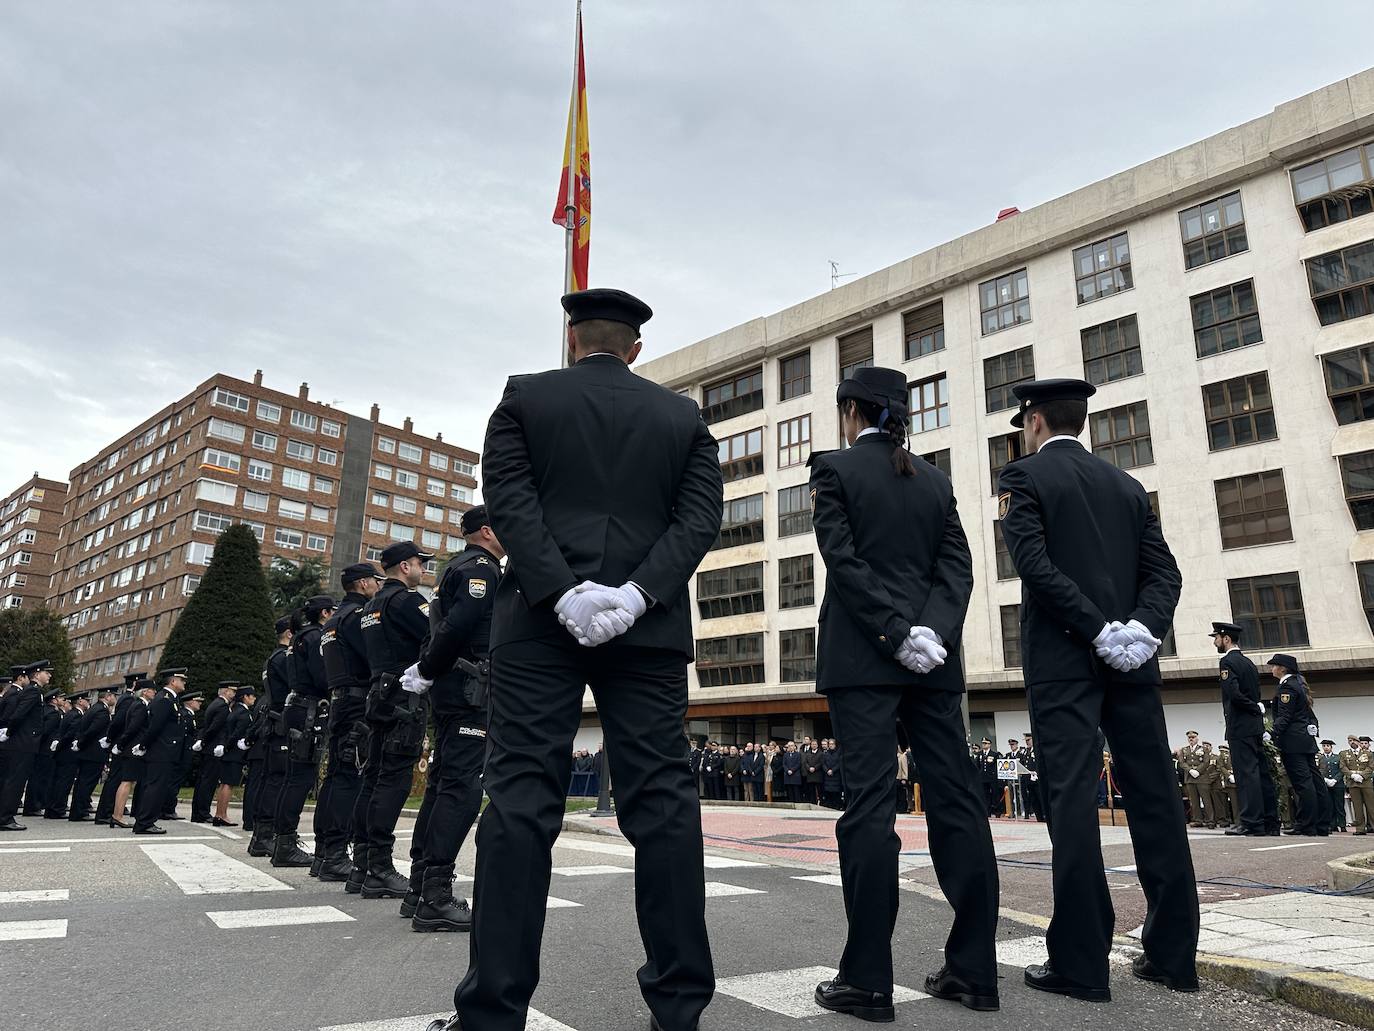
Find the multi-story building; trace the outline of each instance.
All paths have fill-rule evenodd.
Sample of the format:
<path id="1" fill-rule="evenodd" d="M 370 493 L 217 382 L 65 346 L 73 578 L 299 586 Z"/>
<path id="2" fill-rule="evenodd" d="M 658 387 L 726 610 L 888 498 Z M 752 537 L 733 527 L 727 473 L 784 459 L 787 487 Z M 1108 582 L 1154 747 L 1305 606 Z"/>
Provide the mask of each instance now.
<path id="1" fill-rule="evenodd" d="M 35 472 L 33 477 L 11 492 L 0 505 L 0 608 L 42 605 L 48 590 L 67 488 L 65 483 L 44 479 Z"/>
<path id="2" fill-rule="evenodd" d="M 1247 626 L 1246 649 L 1260 662 L 1276 650 L 1295 653 L 1312 683 L 1325 735 L 1374 731 L 1374 308 L 1374 76 L 1374 69 L 1277 107 L 1272 113 L 993 224 L 770 316 L 744 323 L 646 364 L 641 374 L 696 398 L 719 443 L 727 500 L 720 538 L 692 585 L 698 663 L 688 711 L 693 730 L 729 742 L 829 731 L 824 700 L 814 694 L 815 623 L 826 576 L 811 531 L 806 460 L 812 449 L 843 447 L 835 403 L 836 383 L 854 368 L 873 363 L 905 370 L 911 388 L 911 448 L 951 474 L 978 579 L 962 641 L 973 733 L 1003 742 L 1029 729 L 1020 669 L 1020 584 L 997 529 L 996 488 L 999 469 L 1020 454 L 1020 437 L 1009 425 L 1015 383 L 1055 376 L 1083 377 L 1098 385 L 1082 442 L 1138 479 L 1150 494 L 1186 579 L 1174 629 L 1162 649 L 1170 734 L 1195 726 L 1215 743 L 1222 733 L 1211 620 L 1233 620 Z"/>
<path id="3" fill-rule="evenodd" d="M 310 400 L 306 383 L 295 397 L 263 386 L 260 369 L 250 383 L 219 373 L 147 419 L 72 471 L 47 602 L 64 617 L 76 654 L 78 687 L 99 683 L 132 668 L 153 668 L 171 627 L 211 559 L 218 534 L 234 523 L 247 523 L 259 539 L 264 559 L 313 557 L 329 564 L 328 588 L 337 591 L 342 567 L 362 559 L 377 559 L 388 544 L 406 539 L 437 555 L 461 550 L 460 516 L 474 502 L 476 453 L 415 432 L 409 417 L 398 427 L 382 424 L 376 404 L 365 418 Z"/>

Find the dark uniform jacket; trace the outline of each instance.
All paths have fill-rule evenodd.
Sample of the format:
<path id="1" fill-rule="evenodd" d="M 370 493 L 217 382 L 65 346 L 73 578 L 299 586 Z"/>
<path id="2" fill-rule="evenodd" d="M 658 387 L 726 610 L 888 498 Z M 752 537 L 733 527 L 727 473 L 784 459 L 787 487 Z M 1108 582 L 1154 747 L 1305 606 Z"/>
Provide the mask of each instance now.
<path id="1" fill-rule="evenodd" d="M 122 752 L 128 751 L 121 744 L 127 728 L 127 722 L 136 702 L 142 709 L 142 699 L 134 692 L 129 692 L 120 696 L 116 701 L 108 728 L 105 735 L 111 746 L 120 745 Z"/>
<path id="2" fill-rule="evenodd" d="M 511 378 L 488 426 L 483 453 L 484 491 L 494 530 L 511 560 L 498 590 L 491 648 L 518 641 L 566 636 L 552 608 L 565 591 L 587 579 L 616 588 L 632 580 L 655 602 L 622 638 L 625 644 L 676 650 L 691 659 L 694 652 L 687 583 L 720 531 L 723 487 L 718 448 L 693 401 L 636 375 L 615 355 L 591 355 L 567 369 Z"/>
<path id="3" fill-rule="evenodd" d="M 429 634 L 421 649 L 418 663 L 421 676 L 434 682 L 430 694 L 436 714 L 441 715 L 472 707 L 482 701 L 472 689 L 470 676 L 454 666 L 459 657 L 474 663 L 488 658 L 493 607 L 501 576 L 498 560 L 479 545 L 468 548 L 448 564 L 429 606 Z"/>
<path id="4" fill-rule="evenodd" d="M 1315 716 L 1311 710 L 1309 693 L 1300 674 L 1289 674 L 1279 684 L 1275 697 L 1272 702 L 1273 714 L 1272 740 L 1279 750 L 1286 753 L 1313 754 L 1318 750 L 1317 737 L 1308 732 L 1308 725 L 1315 725 Z"/>
<path id="5" fill-rule="evenodd" d="M 176 694 L 168 688 L 162 688 L 147 705 L 147 722 L 140 728 L 137 740 L 146 750 L 145 760 L 150 763 L 180 763 L 186 736 L 178 713 L 180 709 Z"/>
<path id="6" fill-rule="evenodd" d="M 272 730 L 273 717 L 281 714 L 286 697 L 290 690 L 288 673 L 289 657 L 287 646 L 279 644 L 266 660 L 262 676 L 263 687 L 254 704 L 248 739 L 251 746 L 247 757 L 250 761 L 265 758 L 265 743 Z"/>
<path id="7" fill-rule="evenodd" d="M 124 724 L 118 741 L 112 740 L 112 744 L 117 744 L 123 756 L 129 757 L 133 745 L 139 743 L 148 721 L 148 708 L 150 703 L 145 702 L 141 697 L 136 697 L 135 703 L 126 709 Z"/>
<path id="8" fill-rule="evenodd" d="M 39 741 L 39 752 L 49 752 L 51 744 L 59 738 L 60 730 L 64 715 L 56 705 L 51 702 L 43 706 L 41 731 Z"/>
<path id="9" fill-rule="evenodd" d="M 56 738 L 58 745 L 56 752 L 58 758 L 67 758 L 72 751 L 71 746 L 76 739 L 85 713 L 74 705 L 67 713 L 62 714 Z"/>
<path id="10" fill-rule="evenodd" d="M 99 741 L 107 735 L 111 722 L 111 712 L 103 702 L 96 701 L 85 713 L 79 726 L 77 737 L 79 760 L 87 762 L 103 762 L 107 752 L 100 747 Z"/>
<path id="11" fill-rule="evenodd" d="M 329 697 L 330 689 L 321 649 L 323 629 L 318 623 L 305 626 L 294 638 L 290 651 L 290 662 L 288 668 L 288 677 L 291 691 L 298 696 L 297 702 L 308 698 L 320 699 Z"/>
<path id="12" fill-rule="evenodd" d="M 842 771 L 841 758 L 839 749 L 822 751 L 823 763 L 823 787 L 826 792 L 839 792 L 842 787 Z"/>
<path id="13" fill-rule="evenodd" d="M 215 747 L 226 743 L 225 738 L 225 725 L 228 714 L 229 704 L 221 697 L 215 697 L 206 707 L 201 718 L 200 727 L 197 737 L 202 746 L 202 754 L 212 755 Z"/>
<path id="14" fill-rule="evenodd" d="M 176 760 L 178 764 L 189 769 L 194 753 L 192 747 L 197 737 L 197 725 L 195 716 L 179 697 L 177 702 L 176 717 L 181 730 L 182 743 L 179 756 Z M 213 745 L 205 744 L 202 754 L 212 756 Z M 228 755 L 226 742 L 226 759 Z"/>
<path id="15" fill-rule="evenodd" d="M 1049 442 L 1038 451 L 1006 466 L 1000 473 L 999 514 L 1003 535 L 1022 583 L 1021 637 L 1026 684 L 1092 679 L 1110 674 L 1112 680 L 1158 684 L 1161 680 L 1156 656 L 1130 673 L 1118 673 L 1100 663 L 1091 644 L 1106 622 L 1138 620 L 1161 640 L 1170 627 L 1181 591 L 1181 576 L 1142 486 L 1129 475 L 1086 451 L 1076 440 Z"/>
<path id="16" fill-rule="evenodd" d="M 819 693 L 836 687 L 893 685 L 962 691 L 964 686 L 959 656 L 959 640 L 973 585 L 972 561 L 948 476 L 914 455 L 915 476 L 896 476 L 890 462 L 895 443 L 883 433 L 860 436 L 850 449 L 812 455 L 810 484 L 816 539 L 827 570 L 826 592 L 819 613 L 816 686 Z M 949 655 L 942 666 L 925 676 L 910 671 L 898 663 L 894 656 L 913 626 L 927 626 L 939 635 Z"/>
<path id="17" fill-rule="evenodd" d="M 1264 723 L 1260 705 L 1261 695 L 1258 672 L 1253 662 L 1238 649 L 1231 649 L 1220 658 L 1220 682 L 1226 737 L 1228 741 L 1244 737 L 1258 737 L 1264 733 Z"/>
<path id="18" fill-rule="evenodd" d="M 362 610 L 368 599 L 359 593 L 349 591 L 323 627 L 320 649 L 332 698 L 331 719 L 335 725 L 363 718 L 366 693 L 371 681 L 371 672 L 360 624 Z"/>
<path id="19" fill-rule="evenodd" d="M 247 738 L 252 720 L 252 714 L 247 705 L 241 702 L 235 702 L 230 706 L 225 728 L 224 742 L 225 748 L 224 760 L 242 763 L 247 757 L 247 752 L 238 747 L 238 742 Z"/>
<path id="20" fill-rule="evenodd" d="M 992 749 L 985 753 L 980 751 L 977 758 L 981 779 L 985 782 L 995 782 L 999 780 L 997 763 L 1002 757 L 998 751 Z"/>
<path id="21" fill-rule="evenodd" d="M 387 578 L 379 591 L 364 607 L 360 622 L 362 637 L 367 653 L 373 681 L 385 674 L 399 675 L 417 660 L 429 630 L 428 605 L 423 596 L 398 579 Z"/>
<path id="22" fill-rule="evenodd" d="M 803 768 L 803 778 L 806 783 L 821 783 L 823 775 L 822 752 L 812 749 L 806 749 L 801 752 Z"/>
<path id="23" fill-rule="evenodd" d="M 800 785 L 802 781 L 802 754 L 798 751 L 782 752 L 783 785 Z"/>
<path id="24" fill-rule="evenodd" d="M 44 726 L 44 707 L 42 703 L 43 688 L 30 684 L 14 691 L 6 700 L 13 698 L 5 723 L 8 730 L 8 748 L 14 753 L 38 753 L 42 748 L 41 742 Z"/>

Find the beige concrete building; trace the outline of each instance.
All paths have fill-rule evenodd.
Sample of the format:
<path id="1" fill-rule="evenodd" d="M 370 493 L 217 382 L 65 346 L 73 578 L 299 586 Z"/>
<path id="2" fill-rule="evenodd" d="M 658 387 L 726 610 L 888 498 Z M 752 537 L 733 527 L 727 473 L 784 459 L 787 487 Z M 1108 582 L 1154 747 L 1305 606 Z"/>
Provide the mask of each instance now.
<path id="1" fill-rule="evenodd" d="M 36 471 L 31 478 L 12 491 L 0 504 L 0 608 L 42 605 L 48 589 L 67 490 L 66 483 L 41 478 Z"/>
<path id="2" fill-rule="evenodd" d="M 1374 732 L 1374 172 L 1374 74 L 1373 69 L 1278 107 L 1272 113 L 984 228 L 767 317 L 749 321 L 645 364 L 640 373 L 697 399 L 720 444 L 728 504 L 719 547 L 706 557 L 693 587 L 698 655 L 690 714 L 693 730 L 730 742 L 829 731 L 824 701 L 813 693 L 815 621 L 826 578 L 810 528 L 806 459 L 811 450 L 842 446 L 833 396 L 844 369 L 869 362 L 904 370 L 912 387 L 912 448 L 950 471 L 974 557 L 977 582 L 963 638 L 973 730 L 1004 744 L 1029 728 L 1019 667 L 1019 586 L 996 531 L 996 471 L 1020 451 L 1009 424 L 1016 381 L 1056 376 L 1086 377 L 1098 384 L 1083 443 L 1136 476 L 1151 494 L 1186 579 L 1174 633 L 1163 650 L 1171 738 L 1194 726 L 1218 742 L 1222 726 L 1209 621 L 1229 618 L 1248 626 L 1250 654 L 1293 651 L 1308 670 L 1325 736 Z"/>

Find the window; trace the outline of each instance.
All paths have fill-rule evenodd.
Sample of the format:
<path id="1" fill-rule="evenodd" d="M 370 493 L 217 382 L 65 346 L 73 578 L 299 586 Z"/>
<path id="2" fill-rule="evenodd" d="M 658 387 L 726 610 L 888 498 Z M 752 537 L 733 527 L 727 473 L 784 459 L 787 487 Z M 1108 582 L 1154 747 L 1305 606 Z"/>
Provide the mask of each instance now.
<path id="1" fill-rule="evenodd" d="M 780 683 L 813 682 L 816 676 L 816 648 L 814 628 L 779 631 L 780 671 Z"/>
<path id="2" fill-rule="evenodd" d="M 780 398 L 783 401 L 810 393 L 811 389 L 811 352 L 807 350 L 779 361 Z"/>
<path id="3" fill-rule="evenodd" d="M 198 587 L 201 580 L 200 575 L 185 575 L 182 580 L 182 585 L 181 592 L 185 597 L 193 594 Z M 111 670 L 106 672 L 113 672 Z"/>
<path id="4" fill-rule="evenodd" d="M 290 457 L 306 461 L 313 461 L 314 455 L 314 449 L 313 445 L 293 440 L 288 440 L 286 450 L 286 454 Z"/>
<path id="5" fill-rule="evenodd" d="M 1320 324 L 1324 326 L 1370 314 L 1374 307 L 1374 239 L 1309 259 L 1306 262 L 1311 296 Z"/>
<path id="6" fill-rule="evenodd" d="M 951 465 L 951 453 L 950 449 L 942 449 L 942 450 L 931 452 L 920 456 L 927 462 L 934 466 L 941 471 L 948 477 L 952 476 Z"/>
<path id="7" fill-rule="evenodd" d="M 254 430 L 252 441 L 252 447 L 260 449 L 275 452 L 278 444 L 278 437 L 274 434 L 259 430 Z"/>
<path id="8" fill-rule="evenodd" d="M 447 456 L 440 453 L 431 451 L 429 457 L 429 464 L 431 468 L 442 471 L 447 471 L 449 466 L 449 460 Z"/>
<path id="9" fill-rule="evenodd" d="M 379 452 L 390 454 L 394 454 L 396 450 L 396 441 L 390 438 L 382 437 L 377 438 L 377 448 Z"/>
<path id="10" fill-rule="evenodd" d="M 779 579 L 779 609 L 811 606 L 815 604 L 815 589 L 814 556 L 810 554 L 779 559 L 778 565 Z"/>
<path id="11" fill-rule="evenodd" d="M 451 499 L 466 503 L 470 503 L 472 499 L 470 488 L 455 484 L 450 486 L 450 495 Z"/>
<path id="12" fill-rule="evenodd" d="M 302 470 L 291 468 L 282 468 L 282 486 L 299 490 L 309 490 L 311 483 L 310 474 Z"/>
<path id="13" fill-rule="evenodd" d="M 374 490 L 371 492 L 370 499 L 371 504 L 386 507 L 390 507 L 391 495 L 384 492 Z"/>
<path id="14" fill-rule="evenodd" d="M 426 490 L 429 495 L 441 498 L 445 496 L 446 490 L 446 484 L 442 481 L 431 479 L 427 479 Z"/>
<path id="15" fill-rule="evenodd" d="M 201 542 L 192 542 L 186 546 L 186 562 L 190 564 L 205 565 L 209 563 L 213 557 L 214 551 L 214 545 Z"/>
<path id="16" fill-rule="evenodd" d="M 811 532 L 813 524 L 811 508 L 807 484 L 802 484 L 778 490 L 778 534 L 780 538 Z M 758 496 L 760 500 L 759 507 L 759 539 L 762 540 L 762 496 Z"/>
<path id="17" fill-rule="evenodd" d="M 397 469 L 395 473 L 395 483 L 400 487 L 410 489 L 418 489 L 419 485 L 419 477 L 417 473 L 404 470 Z"/>
<path id="18" fill-rule="evenodd" d="M 942 373 L 936 376 L 911 384 L 910 389 L 910 411 L 909 425 L 911 433 L 919 433 L 950 425 L 950 408 L 947 375 Z"/>
<path id="19" fill-rule="evenodd" d="M 784 468 L 805 462 L 811 453 L 811 418 L 809 414 L 778 423 L 778 468 Z"/>
<path id="20" fill-rule="evenodd" d="M 316 505 L 310 505 L 310 519 L 314 521 L 327 522 L 331 521 L 332 509 Z"/>
<path id="21" fill-rule="evenodd" d="M 709 424 L 727 419 L 763 408 L 763 376 L 761 366 L 705 386 L 703 392 L 702 419 Z"/>
<path id="22" fill-rule="evenodd" d="M 253 480 L 261 482 L 271 482 L 273 466 L 269 463 L 264 462 L 250 458 L 248 465 L 248 477 Z"/>
<path id="23" fill-rule="evenodd" d="M 1201 358 L 1261 342 L 1263 338 L 1252 281 L 1249 280 L 1195 296 L 1190 299 L 1197 356 Z"/>
<path id="24" fill-rule="evenodd" d="M 989 439 L 989 453 L 991 477 L 991 493 L 995 496 L 998 492 L 998 481 L 1001 469 L 1014 460 L 1023 456 L 1023 439 L 1021 433 L 1012 433 Z"/>
<path id="25" fill-rule="evenodd" d="M 416 500 L 396 495 L 393 499 L 393 508 L 396 512 L 407 515 L 416 513 L 418 506 Z"/>
<path id="26" fill-rule="evenodd" d="M 1278 438 L 1267 373 L 1260 372 L 1202 386 L 1202 393 L 1207 423 L 1209 450 L 1215 451 Z"/>
<path id="27" fill-rule="evenodd" d="M 239 455 L 212 449 L 206 449 L 202 461 L 202 467 L 208 467 L 227 472 L 239 472 L 241 467 L 241 459 Z"/>
<path id="28" fill-rule="evenodd" d="M 328 541 L 326 537 L 316 534 L 306 534 L 306 546 L 309 550 L 320 551 L 325 551 L 328 545 Z"/>
<path id="29" fill-rule="evenodd" d="M 244 490 L 244 506 L 246 510 L 266 512 L 268 510 L 269 494 L 248 490 Z"/>
<path id="30" fill-rule="evenodd" d="M 452 553 L 456 553 L 465 549 L 465 542 L 462 537 L 446 536 L 446 550 Z"/>
<path id="31" fill-rule="evenodd" d="M 316 476 L 314 479 L 314 490 L 318 492 L 329 494 L 333 493 L 335 484 L 333 480 L 328 478 Z"/>
<path id="32" fill-rule="evenodd" d="M 1374 451 L 1342 455 L 1339 460 L 1344 493 L 1357 530 L 1374 529 Z"/>
<path id="33" fill-rule="evenodd" d="M 697 639 L 696 668 L 700 687 L 708 687 L 762 683 L 764 679 L 764 642 L 762 633 L 724 637 Z"/>
<path id="34" fill-rule="evenodd" d="M 274 545 L 286 549 L 299 549 L 303 542 L 303 534 L 299 531 L 283 528 L 275 528 L 274 533 Z"/>
<path id="35" fill-rule="evenodd" d="M 1298 573 L 1294 571 L 1232 580 L 1227 581 L 1232 609 L 1232 621 L 1247 629 L 1246 639 L 1257 649 L 1273 649 L 1310 646 Z"/>
<path id="36" fill-rule="evenodd" d="M 1018 668 L 1022 666 L 1020 604 L 1000 606 L 1000 614 L 1004 668 Z"/>
<path id="37" fill-rule="evenodd" d="M 333 466 L 337 464 L 337 452 L 329 449 L 321 448 L 318 451 L 318 461 L 322 464 Z"/>
<path id="38" fill-rule="evenodd" d="M 233 505 L 237 498 L 237 487 L 232 484 L 206 479 L 202 479 L 197 483 L 196 494 L 197 499 L 228 505 Z"/>
<path id="39" fill-rule="evenodd" d="M 1223 549 L 1246 547 L 1293 540 L 1282 469 L 1263 472 L 1218 480 L 1214 482 L 1217 509 Z"/>
<path id="40" fill-rule="evenodd" d="M 246 414 L 249 410 L 249 399 L 242 395 L 217 387 L 212 395 L 210 403 L 215 406 L 224 407 Z"/>
<path id="41" fill-rule="evenodd" d="M 724 501 L 721 531 L 713 550 L 762 542 L 764 538 L 763 520 L 764 498 L 762 493 Z"/>
<path id="42" fill-rule="evenodd" d="M 368 523 L 368 528 L 369 532 L 381 534 L 387 532 L 388 524 L 386 520 L 375 517 L 370 517 Z"/>
<path id="43" fill-rule="evenodd" d="M 399 541 L 413 541 L 414 537 L 414 528 L 406 525 L 396 523 L 392 523 L 389 532 L 391 539 Z"/>
<path id="44" fill-rule="evenodd" d="M 381 555 L 381 549 L 369 546 L 365 550 L 365 559 L 368 561 L 376 562 L 380 561 Z"/>
<path id="45" fill-rule="evenodd" d="M 374 467 L 373 473 L 375 478 L 386 481 L 390 481 L 392 477 L 392 467 L 378 463 Z"/>
<path id="46" fill-rule="evenodd" d="M 233 519 L 227 515 L 211 512 L 195 512 L 193 518 L 194 530 L 210 532 L 219 534 L 233 525 Z"/>
<path id="47" fill-rule="evenodd" d="M 1356 563 L 1355 568 L 1360 588 L 1360 594 L 1367 621 L 1374 632 L 1374 562 L 1367 562 Z"/>
<path id="48" fill-rule="evenodd" d="M 1297 168 L 1290 173 L 1295 204 L 1307 232 L 1369 213 L 1374 207 L 1374 143 L 1349 149 Z"/>
<path id="49" fill-rule="evenodd" d="M 997 576 L 998 580 L 1007 580 L 1016 579 L 1018 576 L 1002 531 L 1000 520 L 994 520 L 993 525 L 993 530 Z"/>
<path id="50" fill-rule="evenodd" d="M 216 418 L 210 418 L 207 427 L 207 435 L 237 443 L 242 443 L 246 435 L 246 430 L 244 426 L 232 423 Z"/>
<path id="51" fill-rule="evenodd" d="M 275 423 L 280 421 L 282 410 L 280 406 L 266 401 L 258 400 L 256 409 L 257 417 L 265 421 L 269 421 Z"/>
<path id="52" fill-rule="evenodd" d="M 763 584 L 763 562 L 746 564 L 697 573 L 697 606 L 701 619 L 717 618 L 763 612 L 765 608 Z"/>
<path id="53" fill-rule="evenodd" d="M 1338 424 L 1344 425 L 1374 418 L 1374 343 L 1328 354 L 1322 358 L 1328 396 Z"/>
<path id="54" fill-rule="evenodd" d="M 1119 319 L 1082 329 L 1080 334 L 1085 376 L 1090 383 L 1099 385 L 1140 375 L 1143 369 L 1136 315 L 1132 314 Z"/>
<path id="55" fill-rule="evenodd" d="M 402 442 L 398 444 L 397 457 L 401 460 L 418 464 L 421 462 L 423 455 L 421 448 L 412 444 Z"/>
<path id="56" fill-rule="evenodd" d="M 1153 457 L 1147 403 L 1140 401 L 1090 415 L 1089 424 L 1093 453 L 1122 469 L 1129 469 L 1153 464 Z"/>
<path id="57" fill-rule="evenodd" d="M 304 521 L 306 514 L 307 507 L 305 503 L 279 498 L 278 503 L 278 512 L 284 518 L 299 521 Z"/>
<path id="58" fill-rule="evenodd" d="M 338 438 L 341 436 L 341 427 L 340 423 L 329 420 L 323 420 L 320 426 L 320 430 L 322 434 L 329 437 Z"/>
<path id="59" fill-rule="evenodd" d="M 441 547 L 442 539 L 442 535 L 438 532 L 427 530 L 423 530 L 421 536 L 421 543 L 424 548 L 436 551 Z"/>
<path id="60" fill-rule="evenodd" d="M 1132 288 L 1133 284 L 1127 233 L 1121 233 L 1073 251 L 1078 303 L 1083 304 Z"/>
<path id="61" fill-rule="evenodd" d="M 456 458 L 453 459 L 453 472 L 471 477 L 475 471 L 475 467 L 472 463 Z"/>
<path id="62" fill-rule="evenodd" d="M 985 359 L 983 363 L 986 412 L 990 414 L 998 411 L 1017 408 L 1019 404 L 1012 389 L 1015 385 L 1035 380 L 1033 348 L 1028 346 L 1010 352 Z"/>
<path id="63" fill-rule="evenodd" d="M 1238 191 L 1180 212 L 1179 217 L 1185 260 L 1185 269 L 1191 269 L 1248 250 L 1248 246 L 1240 194 Z"/>
<path id="64" fill-rule="evenodd" d="M 904 360 L 908 361 L 945 349 L 943 317 L 943 300 L 938 300 L 934 302 L 903 314 Z"/>
<path id="65" fill-rule="evenodd" d="M 759 428 L 734 435 L 719 441 L 719 458 L 724 479 L 727 482 L 762 474 L 763 470 L 762 447 L 763 430 Z"/>
<path id="66" fill-rule="evenodd" d="M 294 427 L 303 429 L 312 432 L 316 431 L 318 424 L 318 419 L 315 415 L 296 410 L 291 411 L 290 424 Z"/>
<path id="67" fill-rule="evenodd" d="M 444 509 L 440 506 L 425 504 L 424 518 L 428 521 L 442 522 L 444 517 Z"/>
<path id="68" fill-rule="evenodd" d="M 850 379 L 859 368 L 874 366 L 872 326 L 869 326 L 838 338 L 839 380 Z"/>
<path id="69" fill-rule="evenodd" d="M 265 526 L 260 523 L 248 522 L 244 524 L 248 526 L 258 540 L 259 544 L 263 543 L 265 535 Z"/>
<path id="70" fill-rule="evenodd" d="M 1030 308 L 1027 270 L 1023 269 L 983 283 L 979 286 L 982 335 L 987 336 L 1007 328 L 1030 321 Z"/>

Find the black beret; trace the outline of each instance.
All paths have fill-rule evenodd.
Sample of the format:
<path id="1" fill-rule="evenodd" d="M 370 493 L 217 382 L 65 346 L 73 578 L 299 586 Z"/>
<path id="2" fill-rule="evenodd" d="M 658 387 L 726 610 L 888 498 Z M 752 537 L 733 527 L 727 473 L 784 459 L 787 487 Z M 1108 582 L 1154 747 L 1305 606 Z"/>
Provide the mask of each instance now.
<path id="1" fill-rule="evenodd" d="M 1010 420 L 1012 427 L 1023 428 L 1026 412 L 1033 406 L 1054 401 L 1067 400 L 1078 400 L 1085 401 L 1096 393 L 1096 388 L 1084 380 L 1068 378 L 1052 378 L 1013 385 L 1013 393 L 1021 404 Z"/>
<path id="2" fill-rule="evenodd" d="M 904 419 L 909 409 L 909 398 L 906 377 L 900 370 L 872 366 L 857 369 L 851 377 L 842 381 L 837 389 L 837 404 L 851 398 L 889 409 L 894 416 Z"/>
<path id="3" fill-rule="evenodd" d="M 639 332 L 643 324 L 651 319 L 653 312 L 647 304 L 627 292 L 616 289 L 597 288 L 565 294 L 561 299 L 561 303 L 568 316 L 570 326 L 589 320 L 605 320 L 619 322 L 630 326 Z"/>
<path id="4" fill-rule="evenodd" d="M 1243 631 L 1242 627 L 1236 624 L 1227 622 L 1218 622 L 1214 621 L 1212 624 L 1212 630 L 1210 636 L 1226 635 L 1238 640 Z"/>
<path id="5" fill-rule="evenodd" d="M 391 568 L 410 558 L 418 558 L 422 561 L 428 561 L 434 558 L 434 555 L 422 552 L 411 540 L 391 545 L 382 551 L 381 558 L 381 563 L 384 569 Z"/>
<path id="6" fill-rule="evenodd" d="M 476 532 L 489 524 L 487 509 L 485 505 L 478 505 L 463 513 L 460 526 L 463 535 L 469 535 Z"/>
<path id="7" fill-rule="evenodd" d="M 341 584 L 345 586 L 369 578 L 380 578 L 380 573 L 374 564 L 368 562 L 360 562 L 348 566 L 343 569 L 341 576 Z"/>
<path id="8" fill-rule="evenodd" d="M 1273 666 L 1275 665 L 1283 667 L 1294 673 L 1299 672 L 1299 662 L 1292 656 L 1285 653 L 1276 653 L 1270 659 L 1267 664 Z"/>
<path id="9" fill-rule="evenodd" d="M 275 621 L 274 625 L 276 634 L 279 636 L 292 628 L 292 622 L 290 616 L 283 616 Z"/>
<path id="10" fill-rule="evenodd" d="M 330 595 L 316 595 L 307 600 L 304 607 L 307 614 L 316 615 L 326 610 L 333 609 L 337 607 L 335 600 Z"/>

